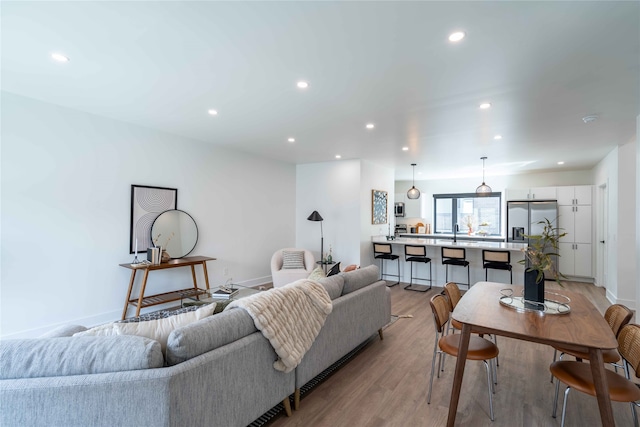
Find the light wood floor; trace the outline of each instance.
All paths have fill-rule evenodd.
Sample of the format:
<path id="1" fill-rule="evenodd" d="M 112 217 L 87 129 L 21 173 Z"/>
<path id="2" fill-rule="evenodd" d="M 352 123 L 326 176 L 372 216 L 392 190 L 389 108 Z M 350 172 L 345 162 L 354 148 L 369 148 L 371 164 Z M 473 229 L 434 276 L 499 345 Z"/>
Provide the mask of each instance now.
<path id="1" fill-rule="evenodd" d="M 431 404 L 426 403 L 435 332 L 428 300 L 443 289 L 435 287 L 427 293 L 410 292 L 397 285 L 391 288 L 392 314 L 414 316 L 400 319 L 384 330 L 384 341 L 374 338 L 350 361 L 322 383 L 303 397 L 300 410 L 294 411 L 292 417 L 280 416 L 268 424 L 272 427 L 314 426 L 442 426 L 446 424 L 455 360 L 447 357 L 444 373 L 434 380 Z M 490 422 L 486 376 L 482 362 L 467 361 L 456 423 L 460 426 L 560 426 L 563 387 L 561 385 L 557 420 L 551 417 L 554 389 L 548 369 L 554 351 L 548 346 L 500 337 L 498 343 L 500 350 L 497 387 L 494 402 L 495 422 Z M 566 426 L 599 426 L 600 420 L 596 399 L 573 390 L 569 397 Z M 610 304 L 605 298 L 603 289 L 590 284 L 568 282 L 565 289 L 584 293 L 603 313 Z M 629 405 L 613 401 L 613 409 L 617 426 L 633 426 Z M 547 282 L 547 289 L 558 288 L 555 283 Z"/>

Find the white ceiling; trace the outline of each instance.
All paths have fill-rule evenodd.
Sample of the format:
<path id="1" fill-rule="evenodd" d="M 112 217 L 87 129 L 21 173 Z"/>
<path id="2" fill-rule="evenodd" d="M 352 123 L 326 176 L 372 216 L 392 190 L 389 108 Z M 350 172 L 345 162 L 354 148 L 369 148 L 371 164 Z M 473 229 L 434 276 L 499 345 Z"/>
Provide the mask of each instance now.
<path id="1" fill-rule="evenodd" d="M 5 2 L 1 3 L 2 90 L 210 143 L 293 163 L 334 161 L 337 153 L 344 159 L 364 159 L 396 169 L 396 179 L 411 179 L 411 163 L 418 163 L 416 179 L 481 176 L 481 156 L 487 156 L 487 175 L 591 168 L 613 148 L 635 139 L 635 121 L 640 112 L 640 2 L 245 2 Z M 446 39 L 453 30 L 464 30 L 468 36 L 456 45 Z M 72 61 L 61 65 L 48 56 L 55 51 L 67 55 Z M 303 92 L 294 85 L 299 80 L 307 80 L 311 87 Z M 580 118 L 596 114 L 599 119 L 586 125 Z M 479 103 L 492 102 L 491 110 L 478 110 Z M 217 118 L 207 115 L 209 107 L 219 110 Z M 373 130 L 364 129 L 367 122 L 376 123 Z"/>

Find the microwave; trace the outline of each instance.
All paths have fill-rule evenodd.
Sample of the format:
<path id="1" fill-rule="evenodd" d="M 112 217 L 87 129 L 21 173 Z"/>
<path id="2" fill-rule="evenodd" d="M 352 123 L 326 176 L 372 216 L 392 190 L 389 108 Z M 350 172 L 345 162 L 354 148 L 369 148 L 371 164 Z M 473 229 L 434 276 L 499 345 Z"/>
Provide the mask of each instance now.
<path id="1" fill-rule="evenodd" d="M 396 202 L 394 206 L 395 217 L 404 217 L 405 215 L 405 204 L 402 202 Z"/>

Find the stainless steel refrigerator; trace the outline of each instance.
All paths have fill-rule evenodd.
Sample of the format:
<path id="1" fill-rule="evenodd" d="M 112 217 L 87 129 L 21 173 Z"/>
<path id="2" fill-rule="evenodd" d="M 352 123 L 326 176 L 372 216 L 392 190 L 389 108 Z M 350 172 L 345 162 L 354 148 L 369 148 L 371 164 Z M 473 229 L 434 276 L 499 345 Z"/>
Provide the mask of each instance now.
<path id="1" fill-rule="evenodd" d="M 548 200 L 546 201 L 511 201 L 507 202 L 507 241 L 517 243 L 528 243 L 528 239 L 524 235 L 538 235 L 542 233 L 544 226 L 538 223 L 547 219 L 553 224 L 557 226 L 558 209 L 556 200 Z M 557 259 L 555 259 L 556 266 L 557 268 Z M 550 277 L 546 279 L 554 279 Z"/>

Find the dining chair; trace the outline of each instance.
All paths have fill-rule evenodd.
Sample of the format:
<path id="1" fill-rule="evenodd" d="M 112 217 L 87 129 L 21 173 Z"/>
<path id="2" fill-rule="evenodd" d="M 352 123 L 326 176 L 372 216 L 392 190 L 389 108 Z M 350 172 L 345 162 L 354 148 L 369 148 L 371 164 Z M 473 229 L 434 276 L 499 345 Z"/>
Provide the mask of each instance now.
<path id="1" fill-rule="evenodd" d="M 444 293 L 447 300 L 450 313 L 453 312 L 457 304 L 462 297 L 461 291 L 455 282 L 447 282 L 444 287 Z M 451 332 L 450 331 L 450 326 L 458 330 L 462 330 L 462 324 L 451 317 L 451 321 L 447 324 L 447 333 Z M 490 335 L 494 343 L 497 347 L 497 335 Z M 497 372 L 494 371 L 494 381 L 497 385 Z M 497 355 L 496 360 L 496 367 L 500 366 L 499 365 L 499 358 Z"/>
<path id="2" fill-rule="evenodd" d="M 608 390 L 611 401 L 630 403 L 634 425 L 638 427 L 638 421 L 635 407 L 639 405 L 635 402 L 640 400 L 640 388 L 630 380 L 629 365 L 633 368 L 636 377 L 640 377 L 640 326 L 635 324 L 628 324 L 621 329 L 617 338 L 618 342 L 618 349 L 625 363 L 625 370 L 626 378 L 611 370 L 605 370 L 608 386 Z M 559 383 L 563 381 L 567 386 L 564 395 L 561 423 L 561 427 L 565 424 L 566 409 L 569 392 L 572 388 L 592 396 L 596 396 L 596 389 L 589 364 L 576 361 L 561 361 L 553 362 L 550 366 L 550 372 L 557 378 L 552 418 L 556 417 L 559 388 Z"/>
<path id="3" fill-rule="evenodd" d="M 633 312 L 625 306 L 620 304 L 613 304 L 605 312 L 604 317 L 611 328 L 615 336 L 617 337 L 623 327 L 630 322 L 633 315 Z M 554 347 L 554 354 L 552 363 L 556 361 L 557 352 L 561 352 L 559 359 L 562 360 L 564 355 L 567 354 L 575 357 L 578 361 L 589 360 L 589 356 L 588 353 L 581 352 L 564 349 L 560 347 Z M 603 357 L 604 363 L 608 363 L 613 365 L 616 372 L 618 367 L 621 366 L 616 362 L 620 361 L 620 356 L 617 350 L 613 349 L 603 351 Z M 553 374 L 551 377 L 551 382 L 553 382 Z"/>
<path id="4" fill-rule="evenodd" d="M 446 334 L 445 330 L 445 326 L 449 321 L 449 306 L 444 295 L 438 294 L 431 297 L 430 304 L 433 313 L 434 323 L 436 332 L 431 369 L 431 372 L 427 404 L 429 404 L 431 399 L 433 379 L 436 362 L 436 356 L 438 356 L 438 379 L 442 361 L 442 357 L 445 353 L 457 358 L 461 334 Z M 487 373 L 488 389 L 490 409 L 490 417 L 493 422 L 494 418 L 492 395 L 495 391 L 492 381 L 492 365 L 488 361 L 498 356 L 499 350 L 497 346 L 490 341 L 478 336 L 472 335 L 469 341 L 467 360 L 478 360 L 483 361 Z"/>

